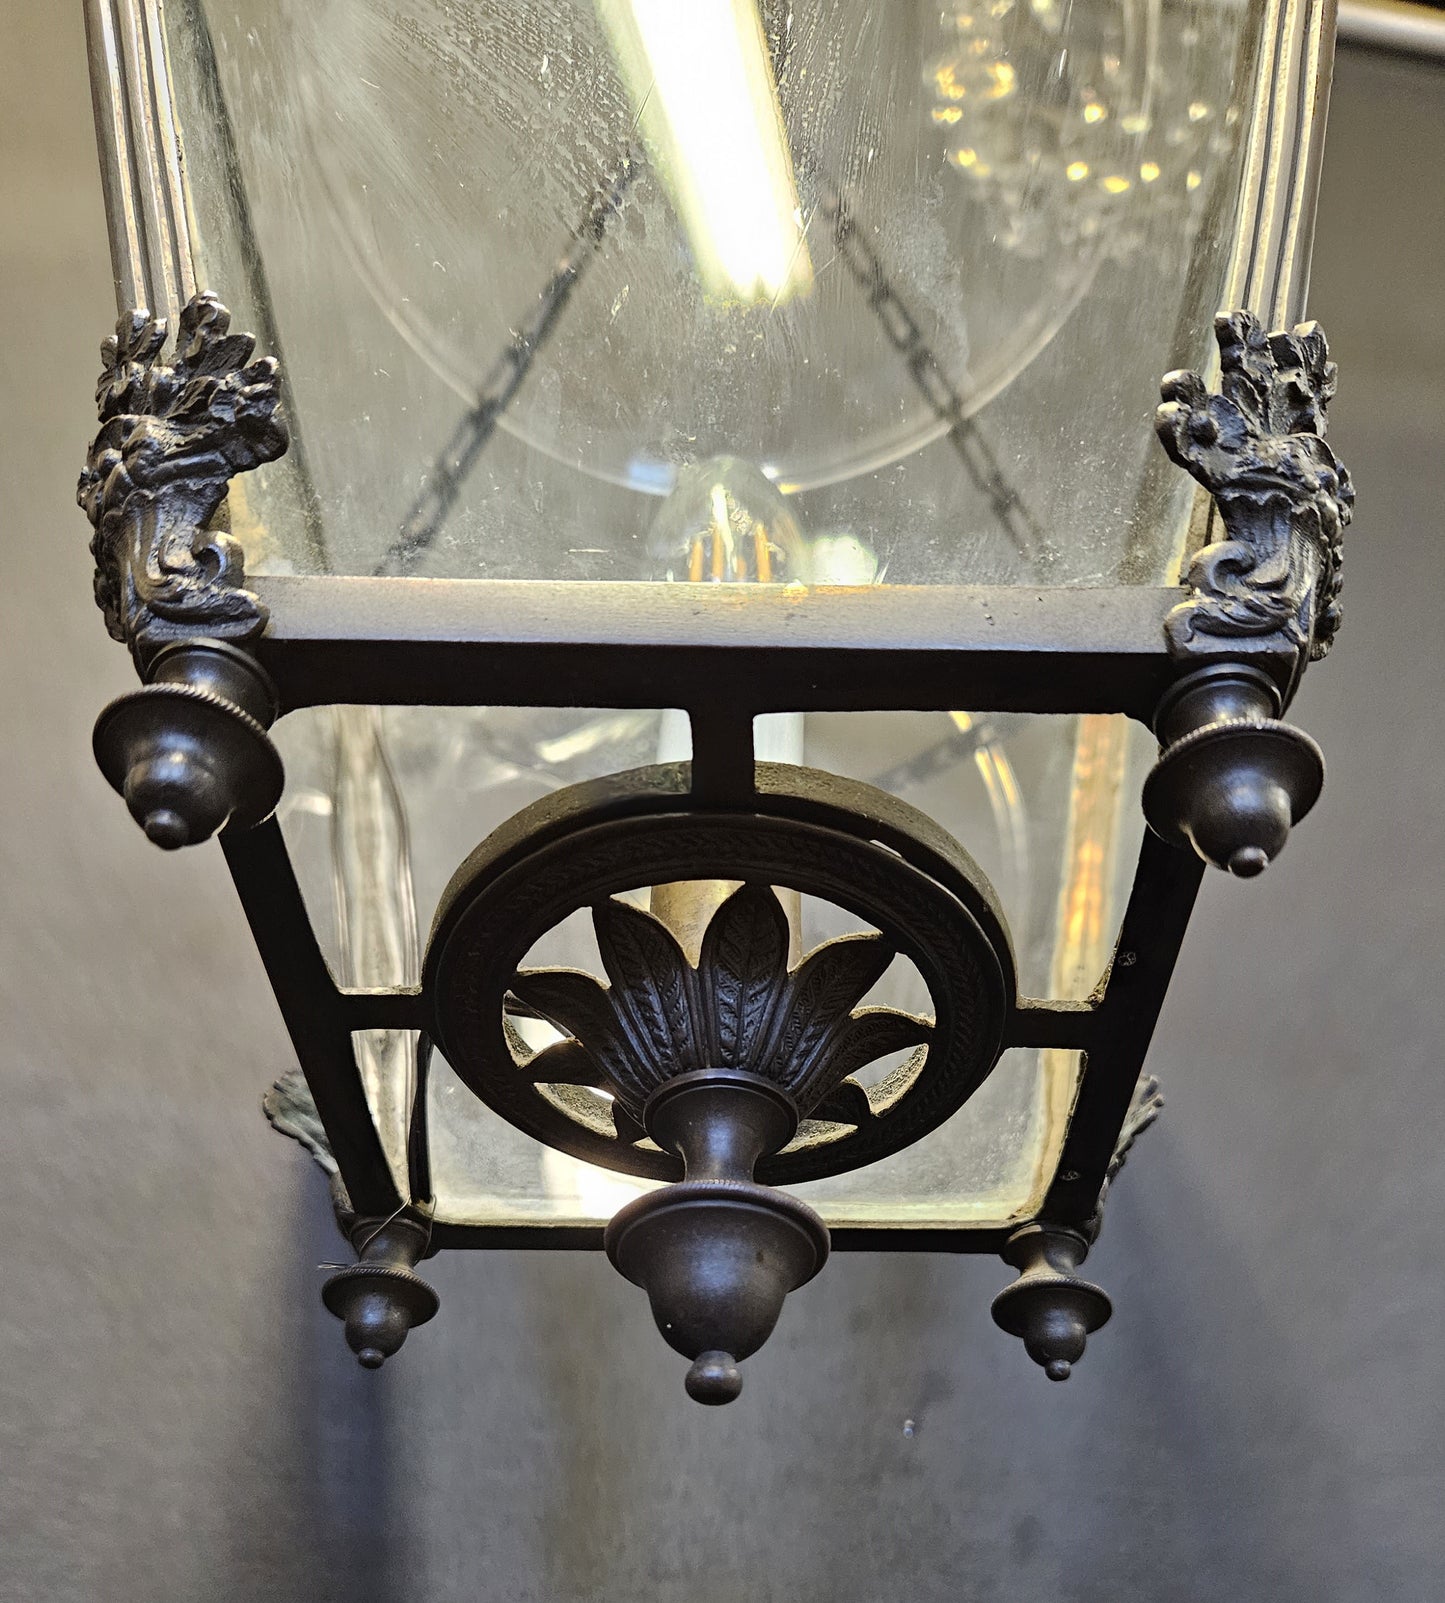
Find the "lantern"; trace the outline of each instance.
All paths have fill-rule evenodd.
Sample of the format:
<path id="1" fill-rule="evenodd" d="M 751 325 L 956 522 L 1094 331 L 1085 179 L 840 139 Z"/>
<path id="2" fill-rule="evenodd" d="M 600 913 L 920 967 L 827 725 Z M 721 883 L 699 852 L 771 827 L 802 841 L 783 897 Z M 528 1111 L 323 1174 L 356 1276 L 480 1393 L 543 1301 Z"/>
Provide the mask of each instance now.
<path id="1" fill-rule="evenodd" d="M 119 308 L 80 497 L 94 527 L 97 597 L 143 682 L 100 715 L 96 757 L 149 838 L 170 849 L 218 836 L 300 1061 L 266 1096 L 267 1114 L 330 1172 L 339 1225 L 359 1257 L 324 1289 L 363 1365 L 378 1366 L 438 1305 L 415 1265 L 439 1249 L 600 1247 L 648 1296 L 700 1402 L 727 1402 L 785 1300 L 836 1248 L 998 1252 L 1021 1272 L 993 1309 L 1053 1380 L 1065 1378 L 1110 1304 L 1079 1272 L 1124 1153 L 1160 1105 L 1143 1060 L 1206 862 L 1246 877 L 1263 870 L 1320 792 L 1321 755 L 1281 714 L 1334 633 L 1349 478 L 1322 440 L 1335 369 L 1302 312 L 1331 44 L 1326 6 L 1206 0 L 864 4 L 864 0 L 420 0 L 401 11 L 378 0 L 86 0 L 96 111 Z"/>

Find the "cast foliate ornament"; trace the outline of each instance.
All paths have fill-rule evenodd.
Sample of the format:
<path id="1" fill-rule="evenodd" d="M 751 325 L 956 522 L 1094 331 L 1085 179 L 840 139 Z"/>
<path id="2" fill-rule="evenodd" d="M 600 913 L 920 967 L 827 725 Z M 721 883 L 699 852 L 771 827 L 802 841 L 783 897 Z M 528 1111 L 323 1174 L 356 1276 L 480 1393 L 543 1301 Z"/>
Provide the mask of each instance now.
<path id="1" fill-rule="evenodd" d="M 333 1211 L 343 1236 L 348 1236 L 356 1217 L 308 1083 L 298 1067 L 283 1072 L 263 1094 L 261 1105 L 265 1117 L 276 1132 L 295 1141 L 304 1148 L 327 1177 Z"/>
<path id="2" fill-rule="evenodd" d="M 832 1100 L 849 1076 L 880 1057 L 928 1043 L 933 1028 L 923 1019 L 879 1007 L 852 1011 L 892 962 L 895 950 L 878 935 L 847 936 L 826 943 L 789 971 L 787 919 L 774 892 L 763 884 L 745 884 L 721 905 L 705 932 L 697 968 L 690 964 L 670 930 L 658 919 L 614 898 L 600 903 L 593 910 L 594 928 L 610 988 L 577 970 L 524 970 L 513 979 L 512 992 L 521 1003 L 571 1036 L 529 1062 L 529 1073 L 537 1080 L 607 1085 L 630 1132 L 640 1137 L 643 1109 L 662 1084 L 683 1074 L 718 1068 L 740 1070 L 779 1086 L 804 1112 Z M 580 1052 L 591 1060 L 591 1069 L 573 1062 Z"/>
<path id="3" fill-rule="evenodd" d="M 168 334 L 165 321 L 141 309 L 119 319 L 115 335 L 103 342 L 97 406 L 101 427 L 91 447 L 76 496 L 94 527 L 95 593 L 112 637 L 128 645 L 141 668 L 166 643 L 200 637 L 233 641 L 249 640 L 266 626 L 266 608 L 244 585 L 242 547 L 225 530 L 223 506 L 231 477 L 281 457 L 289 445 L 275 358 L 253 359 L 254 337 L 230 332 L 230 314 L 215 296 L 201 293 L 182 308 L 172 361 L 159 360 Z"/>
<path id="4" fill-rule="evenodd" d="M 1324 440 L 1327 406 L 1335 391 L 1336 373 L 1323 332 L 1311 322 L 1287 332 L 1267 334 L 1254 315 L 1238 311 L 1215 320 L 1222 365 L 1219 393 L 1210 393 L 1199 374 L 1182 370 L 1165 376 L 1155 427 L 1168 454 L 1212 494 L 1227 535 L 1197 552 L 1184 579 L 1193 594 L 1170 613 L 1165 626 L 1171 653 L 1185 660 L 1215 653 L 1294 651 L 1299 667 L 1326 654 L 1339 625 L 1343 530 L 1351 518 L 1354 494 L 1349 474 Z"/>
<path id="5" fill-rule="evenodd" d="M 1164 1110 L 1165 1103 L 1157 1077 L 1145 1072 L 1137 1083 L 1100 1189 L 1096 1210 L 1084 1232 L 1090 1244 L 1097 1238 L 1102 1225 L 1104 1206 L 1111 1187 L 1123 1167 L 1138 1137 L 1152 1126 Z"/>

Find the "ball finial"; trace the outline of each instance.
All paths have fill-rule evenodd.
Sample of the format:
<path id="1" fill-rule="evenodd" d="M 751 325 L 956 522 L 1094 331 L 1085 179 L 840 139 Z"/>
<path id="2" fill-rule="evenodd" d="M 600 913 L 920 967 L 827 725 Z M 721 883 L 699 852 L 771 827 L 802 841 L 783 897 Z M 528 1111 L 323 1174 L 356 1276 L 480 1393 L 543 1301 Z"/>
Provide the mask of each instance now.
<path id="1" fill-rule="evenodd" d="M 709 1406 L 720 1406 L 736 1399 L 742 1388 L 742 1378 L 737 1364 L 729 1353 L 710 1350 L 699 1355 L 690 1368 L 685 1379 L 685 1390 L 694 1401 Z"/>
<path id="2" fill-rule="evenodd" d="M 175 810 L 168 808 L 156 808 L 147 814 L 143 823 L 144 832 L 153 843 L 167 850 L 178 849 L 190 843 L 190 830 L 184 818 Z"/>
<path id="3" fill-rule="evenodd" d="M 1228 863 L 1229 871 L 1237 877 L 1249 878 L 1257 876 L 1269 865 L 1270 859 L 1269 854 L 1259 845 L 1246 845 L 1238 848 L 1231 856 Z"/>

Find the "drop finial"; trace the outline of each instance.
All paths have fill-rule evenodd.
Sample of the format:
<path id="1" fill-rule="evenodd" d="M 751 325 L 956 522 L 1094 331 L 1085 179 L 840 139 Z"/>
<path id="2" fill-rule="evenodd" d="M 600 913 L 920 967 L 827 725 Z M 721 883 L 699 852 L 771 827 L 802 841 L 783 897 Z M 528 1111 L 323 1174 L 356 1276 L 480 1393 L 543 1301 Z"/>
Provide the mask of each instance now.
<path id="1" fill-rule="evenodd" d="M 813 1277 L 828 1257 L 828 1228 L 811 1208 L 787 1194 L 755 1183 L 750 1176 L 758 1157 L 784 1147 L 797 1127 L 797 1113 L 788 1095 L 757 1076 L 730 1070 L 706 1070 L 674 1078 L 653 1094 L 646 1108 L 646 1128 L 658 1144 L 685 1157 L 685 1179 L 627 1203 L 610 1221 L 604 1238 L 610 1260 L 627 1278 L 647 1291 L 657 1327 L 671 1347 L 693 1361 L 685 1382 L 689 1397 L 713 1407 L 733 1401 L 743 1386 L 738 1365 L 760 1347 L 773 1330 L 787 1295 Z"/>
<path id="2" fill-rule="evenodd" d="M 1021 1271 L 1018 1280 L 995 1297 L 991 1310 L 994 1320 L 1003 1330 L 1022 1339 L 1029 1357 L 1039 1364 L 1051 1381 L 1066 1381 L 1085 1349 L 1088 1336 L 1103 1325 L 1113 1312 L 1110 1300 L 1102 1290 L 1074 1273 L 1087 1252 L 1087 1242 L 1076 1232 L 1034 1223 L 1014 1233 L 1002 1256 Z"/>
<path id="3" fill-rule="evenodd" d="M 358 1221 L 352 1228 L 353 1239 L 359 1242 L 360 1261 L 332 1276 L 323 1286 L 322 1299 L 328 1310 L 344 1321 L 346 1340 L 362 1367 L 375 1370 L 399 1350 L 411 1329 L 432 1319 L 440 1306 L 436 1292 L 411 1268 L 427 1251 L 430 1237 L 429 1218 L 403 1213 L 378 1225 L 376 1220 Z"/>
<path id="4" fill-rule="evenodd" d="M 685 1378 L 685 1388 L 689 1396 L 695 1401 L 708 1406 L 718 1406 L 734 1401 L 741 1392 L 743 1383 L 739 1367 L 730 1354 L 719 1351 L 709 1351 L 701 1354 L 695 1359 Z"/>

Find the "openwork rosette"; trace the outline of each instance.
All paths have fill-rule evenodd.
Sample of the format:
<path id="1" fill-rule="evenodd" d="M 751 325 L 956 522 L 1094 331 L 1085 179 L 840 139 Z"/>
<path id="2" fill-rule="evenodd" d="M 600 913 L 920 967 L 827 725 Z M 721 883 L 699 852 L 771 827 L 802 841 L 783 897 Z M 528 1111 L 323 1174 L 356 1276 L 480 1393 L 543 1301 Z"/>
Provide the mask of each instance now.
<path id="1" fill-rule="evenodd" d="M 800 1112 L 828 1117 L 828 1103 L 837 1100 L 839 1114 L 866 1092 L 847 1078 L 879 1058 L 928 1043 L 932 1026 L 921 1018 L 880 1007 L 853 1011 L 891 963 L 895 952 L 879 935 L 846 936 L 817 948 L 794 971 L 788 969 L 789 929 L 784 909 L 770 887 L 746 883 L 723 902 L 706 929 L 697 966 L 692 966 L 669 929 L 658 918 L 612 898 L 593 907 L 594 929 L 610 987 L 577 970 L 524 970 L 511 987 L 518 1002 L 572 1037 L 541 1051 L 527 1066 L 536 1082 L 604 1087 L 616 1097 L 619 1134 L 640 1136 L 643 1109 L 657 1088 L 680 1075 L 715 1068 L 738 1069 L 768 1081 L 790 1095 Z"/>

